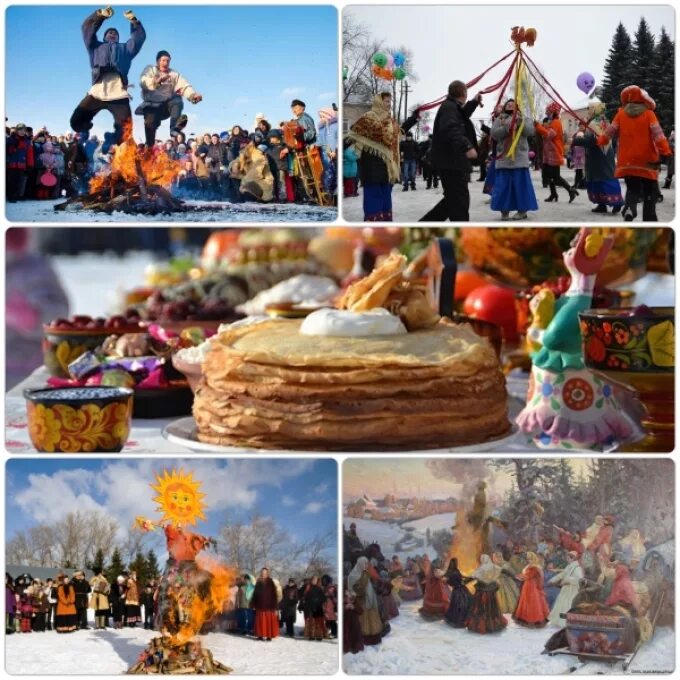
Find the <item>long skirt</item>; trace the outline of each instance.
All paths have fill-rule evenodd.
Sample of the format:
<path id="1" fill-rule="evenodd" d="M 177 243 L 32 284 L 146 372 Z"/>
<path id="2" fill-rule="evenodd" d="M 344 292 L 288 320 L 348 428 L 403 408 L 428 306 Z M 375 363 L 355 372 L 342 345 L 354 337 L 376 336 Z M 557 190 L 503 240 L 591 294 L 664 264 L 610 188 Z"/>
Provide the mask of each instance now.
<path id="1" fill-rule="evenodd" d="M 384 614 L 387 620 L 395 618 L 399 616 L 399 610 L 396 603 L 394 596 L 390 593 L 390 594 L 381 596 Z"/>
<path id="2" fill-rule="evenodd" d="M 142 622 L 141 611 L 140 605 L 136 604 L 126 604 L 125 608 L 126 622 L 128 625 Z"/>
<path id="3" fill-rule="evenodd" d="M 519 597 L 520 590 L 518 585 L 514 579 L 508 574 L 502 573 L 499 578 L 498 583 L 499 583 L 498 600 L 501 612 L 510 614 L 514 613 Z"/>
<path id="4" fill-rule="evenodd" d="M 392 210 L 392 185 L 388 183 L 384 184 L 371 184 L 363 186 L 363 195 L 364 221 L 373 222 L 389 222 L 393 221 Z"/>
<path id="5" fill-rule="evenodd" d="M 463 628 L 466 626 L 466 622 L 472 601 L 472 595 L 468 589 L 464 586 L 454 587 L 451 596 L 449 606 L 445 615 L 446 621 L 456 628 Z"/>
<path id="6" fill-rule="evenodd" d="M 359 619 L 359 615 L 355 609 L 345 609 L 343 619 L 343 654 L 350 653 L 355 654 L 364 650 L 364 645 L 361 625 Z"/>
<path id="7" fill-rule="evenodd" d="M 279 636 L 280 626 L 276 610 L 256 610 L 255 613 L 254 634 L 259 638 L 274 638 Z"/>
<path id="8" fill-rule="evenodd" d="M 507 621 L 501 613 L 498 603 L 497 596 L 498 585 L 494 583 L 487 584 L 478 581 L 476 585 L 476 589 L 466 622 L 466 628 L 472 632 L 484 634 L 500 631 L 507 625 Z"/>
<path id="9" fill-rule="evenodd" d="M 321 617 L 307 617 L 305 620 L 304 633 L 304 637 L 309 640 L 321 640 L 327 637 L 328 633 L 324 617 L 320 616 Z"/>
<path id="10" fill-rule="evenodd" d="M 587 192 L 589 201 L 598 205 L 603 205 L 615 207 L 624 206 L 624 200 L 620 184 L 618 179 L 614 178 L 613 179 L 600 181 L 586 181 Z"/>
<path id="11" fill-rule="evenodd" d="M 509 212 L 515 210 L 522 212 L 539 210 L 529 170 L 528 168 L 517 168 L 511 169 L 497 168 L 491 202 L 491 209 L 495 211 Z"/>
<path id="12" fill-rule="evenodd" d="M 78 619 L 77 614 L 63 614 L 55 616 L 55 628 L 58 633 L 66 633 L 73 632 L 78 629 Z"/>

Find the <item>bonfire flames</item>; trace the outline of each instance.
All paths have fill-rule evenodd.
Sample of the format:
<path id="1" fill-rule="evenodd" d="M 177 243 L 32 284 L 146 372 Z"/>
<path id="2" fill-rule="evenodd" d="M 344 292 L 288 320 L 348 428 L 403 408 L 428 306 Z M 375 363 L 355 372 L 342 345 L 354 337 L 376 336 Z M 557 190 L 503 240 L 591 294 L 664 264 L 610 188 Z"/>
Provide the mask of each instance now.
<path id="1" fill-rule="evenodd" d="M 111 213 L 115 211 L 151 215 L 175 212 L 183 212 L 191 209 L 180 200 L 171 195 L 170 188 L 177 179 L 181 170 L 179 162 L 170 159 L 166 153 L 157 149 L 150 151 L 140 150 L 133 138 L 130 127 L 125 129 L 123 136 L 124 141 L 116 147 L 110 166 L 96 175 L 90 180 L 88 194 L 71 198 L 65 202 L 55 206 L 55 210 L 65 211 L 69 206 L 77 206 L 97 211 Z"/>
<path id="2" fill-rule="evenodd" d="M 472 506 L 464 508 L 464 511 L 457 513 L 456 526 L 454 530 L 453 540 L 448 552 L 447 558 L 447 562 L 452 558 L 457 558 L 458 563 L 458 567 L 463 574 L 468 575 L 474 571 L 479 565 L 479 559 L 482 553 L 482 534 L 473 527 L 467 520 L 467 515 Z"/>
<path id="3" fill-rule="evenodd" d="M 233 670 L 215 660 L 211 652 L 203 647 L 197 637 L 212 620 L 223 612 L 229 595 L 229 591 L 236 579 L 236 571 L 221 564 L 214 558 L 201 554 L 196 557 L 197 577 L 191 584 L 178 579 L 169 585 L 167 591 L 168 602 L 163 608 L 161 636 L 154 638 L 140 655 L 137 663 L 128 670 L 128 674 L 228 674 Z"/>

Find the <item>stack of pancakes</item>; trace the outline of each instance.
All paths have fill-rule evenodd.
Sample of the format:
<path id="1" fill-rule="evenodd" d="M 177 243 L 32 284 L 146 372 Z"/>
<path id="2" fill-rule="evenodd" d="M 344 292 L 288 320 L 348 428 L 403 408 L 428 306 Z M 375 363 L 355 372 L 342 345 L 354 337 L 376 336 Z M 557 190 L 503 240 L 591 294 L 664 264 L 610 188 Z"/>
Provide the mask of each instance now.
<path id="1" fill-rule="evenodd" d="M 299 320 L 276 320 L 227 330 L 214 340 L 203 364 L 202 378 L 194 399 L 194 414 L 200 441 L 227 446 L 297 450 L 389 450 L 448 447 L 479 443 L 504 435 L 509 429 L 505 380 L 493 348 L 467 325 L 457 325 L 443 319 L 436 326 L 401 335 L 361 337 L 302 336 Z"/>

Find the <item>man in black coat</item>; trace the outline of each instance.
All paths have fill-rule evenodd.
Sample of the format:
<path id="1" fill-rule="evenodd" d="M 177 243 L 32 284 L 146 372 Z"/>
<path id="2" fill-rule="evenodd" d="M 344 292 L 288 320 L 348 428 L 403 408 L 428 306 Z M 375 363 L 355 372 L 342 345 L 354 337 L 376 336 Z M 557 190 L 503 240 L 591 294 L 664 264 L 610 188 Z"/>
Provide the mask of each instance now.
<path id="1" fill-rule="evenodd" d="M 444 202 L 428 213 L 421 221 L 442 221 L 448 218 L 452 222 L 469 222 L 469 198 L 468 179 L 471 169 L 471 162 L 477 158 L 477 136 L 470 117 L 481 102 L 481 93 L 467 103 L 467 86 L 461 81 L 456 80 L 449 85 L 447 98 L 440 107 L 434 122 L 432 150 L 432 165 L 439 171 L 444 193 Z"/>
<path id="2" fill-rule="evenodd" d="M 82 571 L 76 571 L 72 583 L 75 594 L 75 605 L 79 629 L 88 629 L 87 620 L 88 596 L 91 591 L 91 587 Z"/>

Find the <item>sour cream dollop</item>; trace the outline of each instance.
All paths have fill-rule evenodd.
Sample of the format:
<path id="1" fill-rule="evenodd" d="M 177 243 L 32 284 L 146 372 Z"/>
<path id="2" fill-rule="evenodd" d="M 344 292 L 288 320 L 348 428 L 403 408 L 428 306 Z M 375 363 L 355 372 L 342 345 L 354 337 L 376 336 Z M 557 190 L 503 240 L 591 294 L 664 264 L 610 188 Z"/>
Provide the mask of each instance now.
<path id="1" fill-rule="evenodd" d="M 300 328 L 300 333 L 305 335 L 314 336 L 359 337 L 406 334 L 407 330 L 399 318 L 383 308 L 362 312 L 325 308 L 313 312 L 304 319 Z"/>

